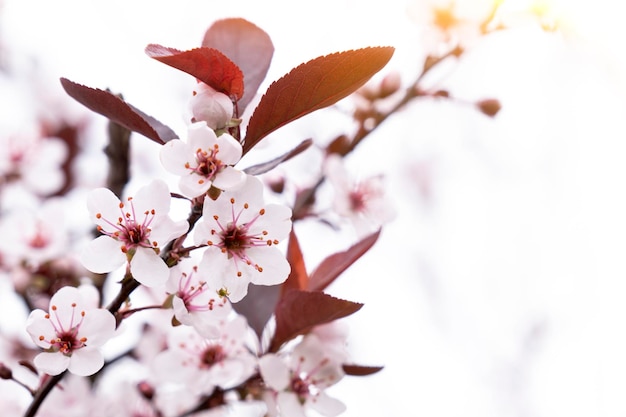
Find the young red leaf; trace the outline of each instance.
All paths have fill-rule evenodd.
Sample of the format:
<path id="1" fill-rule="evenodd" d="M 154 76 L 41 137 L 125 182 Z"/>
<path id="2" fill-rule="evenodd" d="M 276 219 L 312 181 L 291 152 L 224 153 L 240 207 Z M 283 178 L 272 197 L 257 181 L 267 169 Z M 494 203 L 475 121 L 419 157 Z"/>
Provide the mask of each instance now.
<path id="1" fill-rule="evenodd" d="M 168 141 L 178 137 L 172 129 L 126 102 L 117 96 L 107 91 L 88 87 L 73 82 L 65 78 L 61 78 L 60 81 L 67 94 L 91 110 L 102 115 L 115 122 L 135 132 L 139 133 L 160 144 L 163 144 Z"/>
<path id="2" fill-rule="evenodd" d="M 260 85 L 265 78 L 271 62 L 274 50 L 273 44 L 268 34 L 252 23 L 242 18 L 229 18 L 216 21 L 206 32 L 202 43 L 203 47 L 213 48 L 222 52 L 240 68 L 244 75 L 244 95 L 238 102 L 238 109 L 240 115 L 255 95 Z"/>
<path id="3" fill-rule="evenodd" d="M 280 164 L 290 159 L 304 151 L 310 147 L 313 143 L 312 139 L 306 139 L 297 146 L 291 150 L 280 156 L 267 162 L 262 163 L 254 165 L 243 170 L 249 175 L 259 175 L 267 172 L 274 168 Z"/>
<path id="4" fill-rule="evenodd" d="M 371 47 L 362 49 L 346 51 L 316 58 L 295 68 L 271 85 L 261 99 L 248 124 L 243 149 L 244 155 L 263 138 L 280 127 L 309 113 L 333 104 L 357 90 L 389 61 L 394 51 L 393 47 Z"/>
<path id="5" fill-rule="evenodd" d="M 286 256 L 292 269 L 286 281 L 282 284 L 281 289 L 283 294 L 291 289 L 304 290 L 307 288 L 308 277 L 302 252 L 294 230 L 292 229 L 290 233 Z"/>
<path id="6" fill-rule="evenodd" d="M 282 344 L 301 334 L 307 333 L 312 327 L 339 319 L 352 314 L 360 309 L 364 304 L 342 300 L 321 292 L 312 292 L 296 290 L 286 292 L 276 306 L 275 314 L 276 326 L 275 333 L 269 348 L 270 352 L 276 352 Z"/>
<path id="7" fill-rule="evenodd" d="M 349 364 L 344 364 L 342 367 L 346 375 L 357 376 L 366 376 L 371 375 L 378 372 L 384 368 L 381 366 L 364 366 Z"/>
<path id="8" fill-rule="evenodd" d="M 181 51 L 155 44 L 149 44 L 145 50 L 146 54 L 150 57 L 187 73 L 195 77 L 199 80 L 210 86 L 214 89 L 238 100 L 243 96 L 244 91 L 243 74 L 239 67 L 221 52 L 215 49 L 203 47 L 185 51 Z"/>
<path id="9" fill-rule="evenodd" d="M 324 259 L 310 275 L 307 289 L 313 291 L 320 291 L 324 289 L 329 285 L 343 272 L 373 246 L 380 234 L 380 230 L 368 236 L 345 251 L 334 254 Z"/>

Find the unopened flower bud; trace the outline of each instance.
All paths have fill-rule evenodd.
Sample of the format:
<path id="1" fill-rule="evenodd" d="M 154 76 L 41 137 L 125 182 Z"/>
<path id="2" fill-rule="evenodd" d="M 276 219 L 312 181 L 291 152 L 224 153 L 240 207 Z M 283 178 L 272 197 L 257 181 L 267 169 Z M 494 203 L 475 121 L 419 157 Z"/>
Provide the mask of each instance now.
<path id="1" fill-rule="evenodd" d="M 223 129 L 231 119 L 233 115 L 233 104 L 231 99 L 226 95 L 215 90 L 206 84 L 200 83 L 197 90 L 191 100 L 191 106 L 193 117 L 192 122 L 204 121 L 212 130 Z"/>
<path id="2" fill-rule="evenodd" d="M 7 367 L 4 363 L 0 362 L 0 379 L 10 380 L 13 378 L 12 371 L 11 369 Z"/>
<path id="3" fill-rule="evenodd" d="M 267 184 L 272 191 L 278 194 L 280 194 L 284 191 L 285 187 L 285 178 L 281 176 L 270 181 Z"/>
<path id="4" fill-rule="evenodd" d="M 485 99 L 477 102 L 476 105 L 480 111 L 486 115 L 491 117 L 495 117 L 502 107 L 498 99 Z"/>
<path id="5" fill-rule="evenodd" d="M 336 138 L 327 146 L 326 150 L 327 154 L 336 154 L 343 155 L 348 154 L 351 143 L 349 139 L 346 135 L 342 134 Z"/>
<path id="6" fill-rule="evenodd" d="M 140 393 L 145 399 L 150 400 L 154 397 L 155 391 L 153 386 L 146 381 L 142 381 L 137 384 L 137 388 Z"/>
<path id="7" fill-rule="evenodd" d="M 383 79 L 380 85 L 379 98 L 385 98 L 393 94 L 399 90 L 401 86 L 401 77 L 398 71 L 393 71 L 386 75 Z"/>
<path id="8" fill-rule="evenodd" d="M 377 98 L 378 94 L 378 89 L 371 84 L 366 84 L 357 90 L 356 93 L 362 97 L 368 102 L 374 101 Z"/>

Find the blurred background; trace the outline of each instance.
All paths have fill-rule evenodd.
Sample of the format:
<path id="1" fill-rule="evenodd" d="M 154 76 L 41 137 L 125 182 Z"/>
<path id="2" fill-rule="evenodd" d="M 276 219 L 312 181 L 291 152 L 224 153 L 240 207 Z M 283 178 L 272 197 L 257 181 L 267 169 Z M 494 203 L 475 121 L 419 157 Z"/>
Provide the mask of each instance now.
<path id="1" fill-rule="evenodd" d="M 626 414 L 626 264 L 626 202 L 624 184 L 626 177 L 626 56 L 623 52 L 624 27 L 615 1 L 503 0 L 500 10 L 507 29 L 482 37 L 462 25 L 454 35 L 463 40 L 466 52 L 429 73 L 423 87 L 449 91 L 452 99 L 422 98 L 407 105 L 374 131 L 346 162 L 354 175 L 384 175 L 388 199 L 398 216 L 384 228 L 378 243 L 327 291 L 338 297 L 365 303 L 363 309 L 346 320 L 350 325 L 350 350 L 356 364 L 385 366 L 383 371 L 368 377 L 347 377 L 330 392 L 349 407 L 344 417 L 369 416 L 619 416 Z M 89 141 L 82 146 L 95 157 L 82 163 L 84 188 L 102 185 L 107 162 L 98 154 L 106 140 L 105 122 L 65 96 L 58 77 L 123 94 L 127 101 L 180 132 L 184 131 L 183 114 L 194 79 L 145 56 L 144 46 L 154 42 L 182 50 L 198 46 L 211 22 L 224 17 L 244 17 L 265 30 L 274 41 L 275 53 L 264 88 L 295 66 L 319 55 L 366 46 L 391 45 L 397 49 L 392 59 L 375 80 L 395 71 L 406 87 L 415 81 L 427 56 L 439 51 L 446 37 L 433 21 L 433 11 L 447 3 L 443 0 L 325 1 L 302 3 L 275 1 L 145 0 L 0 0 L 0 125 L 3 132 L 23 129 L 41 115 L 89 118 Z M 309 136 L 323 143 L 352 128 L 351 119 L 339 106 L 309 116 L 271 135 L 267 144 L 288 143 L 287 149 Z M 333 251 L 345 248 L 355 237 L 337 238 L 329 228 L 303 223 L 301 242 L 309 269 Z M 154 157 L 155 145 L 138 137 L 133 141 L 134 181 L 162 174 Z M 492 8 L 495 0 L 457 0 L 459 18 L 470 25 Z M 497 99 L 503 107 L 493 118 L 483 113 L 474 104 L 483 99 Z M 18 330 L 19 324 L 4 314 L 3 325 Z M 291 164 L 305 178 L 306 170 L 295 160 Z"/>

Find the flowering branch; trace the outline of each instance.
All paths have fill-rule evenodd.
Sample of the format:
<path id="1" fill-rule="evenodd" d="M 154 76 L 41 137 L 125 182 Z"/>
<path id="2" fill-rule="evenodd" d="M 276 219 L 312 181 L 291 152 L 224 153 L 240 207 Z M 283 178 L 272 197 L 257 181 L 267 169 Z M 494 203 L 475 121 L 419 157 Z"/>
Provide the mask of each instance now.
<path id="1" fill-rule="evenodd" d="M 0 225 L 6 236 L 17 236 L 12 246 L 0 247 L 4 271 L 23 278 L 15 281 L 16 292 L 31 310 L 25 326 L 35 348 L 26 351 L 31 369 L 41 377 L 37 390 L 6 375 L 33 394 L 32 402 L 24 410 L 24 417 L 33 417 L 46 406 L 43 399 L 70 396 L 72 389 L 53 390 L 63 378 L 69 387 L 75 375 L 95 378 L 117 372 L 111 363 L 123 360 L 141 368 L 145 377 L 129 390 L 121 386 L 113 401 L 92 399 L 101 408 L 112 407 L 118 415 L 145 414 L 167 417 L 183 417 L 220 407 L 259 406 L 258 415 L 305 416 L 310 408 L 331 417 L 346 409 L 342 402 L 327 395 L 325 390 L 347 375 L 366 376 L 383 368 L 353 364 L 346 349 L 346 331 L 340 319 L 357 312 L 363 304 L 337 298 L 324 291 L 379 240 L 382 225 L 394 217 L 380 175 L 355 182 L 344 168 L 342 159 L 356 150 L 360 143 L 392 116 L 422 96 L 457 100 L 444 90 L 423 89 L 424 77 L 449 59 L 462 56 L 466 47 L 446 36 L 446 52 L 429 54 L 415 80 L 403 89 L 399 77 L 390 73 L 376 86 L 367 82 L 389 62 L 395 49 L 387 46 L 369 47 L 320 56 L 297 66 L 269 86 L 254 109 L 246 111 L 267 73 L 275 48 L 266 32 L 244 19 L 223 19 L 208 28 L 200 47 L 185 51 L 154 44 L 144 50 L 150 58 L 191 75 L 197 84 L 190 91 L 188 130 L 182 135 L 110 92 L 78 84 L 64 78 L 60 81 L 67 94 L 93 111 L 109 118 L 109 142 L 104 151 L 110 165 L 105 187 L 92 190 L 86 197 L 87 210 L 98 235 L 81 249 L 79 267 L 66 255 L 74 250 L 52 232 L 61 228 L 41 217 Z M 289 177 L 268 185 L 261 176 L 304 153 L 316 149 L 314 137 L 302 141 L 291 149 L 264 162 L 241 169 L 239 160 L 278 129 L 310 113 L 331 106 L 354 93 L 357 103 L 352 115 L 357 129 L 339 136 L 322 149 L 324 162 L 308 187 L 288 197 Z M 341 221 L 349 218 L 358 237 L 347 249 L 329 254 L 314 268 L 306 268 L 300 233 L 292 224 L 306 217 L 319 219 L 342 233 Z M 157 177 L 129 196 L 126 189 L 131 179 L 130 141 L 132 131 L 150 139 L 157 150 L 153 156 L 177 181 L 177 191 Z M 131 314 L 146 319 L 138 344 L 107 363 L 101 348 L 118 334 L 116 330 Z M 28 179 L 29 172 L 16 163 L 0 175 L 1 186 Z M 117 294 L 102 308 L 102 287 L 124 268 Z M 501 29 L 496 24 L 499 2 L 476 28 L 482 35 Z M 332 209 L 317 209 L 318 191 L 326 184 L 335 190 Z M 495 116 L 501 107 L 496 99 L 486 99 L 473 104 L 486 115 Z M 189 203 L 181 221 L 170 206 L 174 197 Z M 142 286 L 152 300 L 135 309 L 131 303 Z M 103 378 L 86 390 L 95 397 Z M 446 30 L 459 19 L 445 19 Z M 16 161 L 30 154 L 20 149 Z M 270 202 L 266 192 L 275 191 Z M 51 154 L 45 161 L 57 161 Z"/>

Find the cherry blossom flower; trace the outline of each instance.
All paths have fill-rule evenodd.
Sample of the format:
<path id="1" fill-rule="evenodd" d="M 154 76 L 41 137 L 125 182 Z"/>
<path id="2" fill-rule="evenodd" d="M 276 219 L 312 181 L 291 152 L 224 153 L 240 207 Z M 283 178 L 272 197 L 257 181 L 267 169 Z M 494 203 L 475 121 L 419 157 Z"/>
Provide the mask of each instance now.
<path id="1" fill-rule="evenodd" d="M 205 122 L 210 129 L 214 130 L 223 129 L 232 118 L 234 107 L 232 100 L 226 95 L 215 90 L 207 84 L 200 82 L 196 91 L 195 91 L 190 103 L 193 116 L 192 122 Z"/>
<path id="2" fill-rule="evenodd" d="M 202 220 L 196 224 L 194 238 L 196 245 L 208 245 L 199 266 L 200 271 L 211 271 L 212 284 L 226 294 L 233 303 L 241 300 L 247 293 L 247 287 L 250 282 L 260 285 L 276 285 L 284 282 L 290 271 L 290 266 L 282 252 L 276 246 L 280 240 L 287 237 L 291 229 L 291 211 L 288 207 L 277 204 L 265 204 L 263 198 L 263 186 L 260 180 L 252 176 L 247 176 L 246 184 L 234 191 L 225 192 L 216 200 L 205 198 Z"/>
<path id="3" fill-rule="evenodd" d="M 90 242 L 81 254 L 81 261 L 86 268 L 97 273 L 105 273 L 115 270 L 126 262 L 133 277 L 142 284 L 151 287 L 163 285 L 169 276 L 169 269 L 159 255 L 161 248 L 169 242 L 187 231 L 189 224 L 185 221 L 174 222 L 168 215 L 171 199 L 167 185 L 161 180 L 155 180 L 148 185 L 141 188 L 137 193 L 135 198 L 129 196 L 125 202 L 121 202 L 109 189 L 101 188 L 94 190 L 88 195 L 87 202 L 89 212 L 103 235 Z"/>
<path id="4" fill-rule="evenodd" d="M 47 195 L 59 190 L 63 184 L 64 176 L 61 166 L 67 157 L 67 146 L 61 139 L 52 137 L 44 138 L 34 134 L 24 134 L 8 137 L 0 148 L 0 182 L 11 183 L 20 183 L 36 194 Z"/>
<path id="5" fill-rule="evenodd" d="M 205 194 L 212 186 L 224 190 L 239 187 L 245 180 L 245 174 L 231 166 L 238 162 L 242 155 L 242 148 L 239 142 L 227 133 L 218 136 L 203 122 L 191 124 L 188 129 L 188 138 L 187 142 L 177 139 L 168 141 L 161 149 L 160 156 L 163 166 L 170 172 L 180 176 L 179 187 L 183 195 L 189 198 L 194 198 Z"/>
<path id="6" fill-rule="evenodd" d="M 206 279 L 199 274 L 197 266 L 186 268 L 185 263 L 181 262 L 170 269 L 170 277 L 165 285 L 168 293 L 173 294 L 172 302 L 175 316 L 180 323 L 194 327 L 204 338 L 219 338 L 219 330 L 218 325 L 221 320 L 225 319 L 232 310 L 230 302 L 224 296 L 220 297 L 215 289 L 209 286 Z"/>
<path id="7" fill-rule="evenodd" d="M 47 200 L 37 212 L 26 210 L 14 211 L 1 219 L 0 226 L 0 235 L 4 237 L 0 242 L 0 250 L 5 257 L 3 262 L 12 261 L 18 263 L 25 262 L 29 265 L 36 266 L 43 262 L 53 260 L 66 253 L 68 249 L 68 231 L 65 226 L 63 213 L 64 207 L 58 200 Z"/>
<path id="8" fill-rule="evenodd" d="M 245 341 L 248 330 L 247 322 L 243 316 L 236 316 L 231 320 L 221 322 L 219 339 L 210 340 L 205 338 L 189 327 L 178 327 L 173 330 L 168 341 L 168 349 L 159 354 L 154 361 L 156 376 L 172 382 L 182 383 L 186 386 L 191 387 L 199 394 L 210 394 L 216 386 L 227 388 L 240 384 L 255 372 L 256 358 L 245 345 Z"/>
<path id="9" fill-rule="evenodd" d="M 107 391 L 98 396 L 100 402 L 89 415 L 91 417 L 154 417 L 177 416 L 181 414 L 182 410 L 175 414 L 171 413 L 163 413 L 154 403 L 155 397 L 157 393 L 154 387 L 150 387 L 145 383 L 134 378 L 136 374 L 130 374 L 125 366 L 126 375 L 123 379 L 119 374 L 114 376 L 120 378 L 113 381 L 108 381 Z M 195 398 L 184 397 L 182 392 L 178 392 L 178 401 L 186 400 L 192 403 L 198 400 Z M 136 368 L 132 371 L 138 371 Z M 147 392 L 143 391 L 144 387 Z"/>
<path id="10" fill-rule="evenodd" d="M 57 389 L 53 390 L 42 405 L 37 415 L 39 417 L 76 417 L 93 416 L 94 408 L 98 409 L 99 401 L 91 389 L 90 383 L 88 379 L 80 376 L 70 375 L 63 382 L 63 389 Z"/>
<path id="11" fill-rule="evenodd" d="M 342 363 L 348 362 L 349 354 L 348 355 L 347 343 L 349 327 L 345 321 L 339 320 L 335 320 L 324 324 L 316 326 L 311 330 L 311 334 L 315 335 L 324 346 L 324 350 L 338 361 Z"/>
<path id="12" fill-rule="evenodd" d="M 66 370 L 80 376 L 92 375 L 102 368 L 104 360 L 99 348 L 114 335 L 116 324 L 115 318 L 108 310 L 96 308 L 91 301 L 91 295 L 83 296 L 82 291 L 74 287 L 63 287 L 50 298 L 49 313 L 39 309 L 32 311 L 28 319 L 26 329 L 34 342 L 45 351 L 38 354 L 34 360 L 35 366 L 40 370 L 51 375 L 57 375 Z"/>
<path id="13" fill-rule="evenodd" d="M 269 408 L 274 411 L 273 415 L 278 415 L 287 417 L 306 417 L 306 409 L 310 408 L 328 417 L 333 417 L 345 411 L 345 405 L 338 400 L 327 395 L 324 390 L 338 382 L 344 375 L 342 367 L 342 357 L 337 357 L 325 350 L 325 346 L 316 335 L 309 334 L 295 347 L 293 352 L 286 358 L 272 353 L 264 355 L 259 361 L 259 369 L 265 383 L 271 390 L 266 399 Z"/>
<path id="14" fill-rule="evenodd" d="M 359 180 L 353 180 L 343 165 L 340 157 L 330 156 L 325 162 L 325 172 L 328 179 L 335 189 L 335 197 L 333 201 L 334 210 L 341 216 L 351 221 L 358 235 L 364 235 L 375 231 L 382 225 L 392 220 L 395 216 L 395 210 L 386 195 L 382 177 L 376 176 Z"/>
<path id="15" fill-rule="evenodd" d="M 493 0 L 411 0 L 408 5 L 408 16 L 417 23 L 424 27 L 424 33 L 426 44 L 430 44 L 435 49 L 440 49 L 438 46 L 460 43 L 467 47 L 471 44 L 475 44 L 481 34 L 480 29 L 481 23 L 489 16 L 497 2 Z"/>

